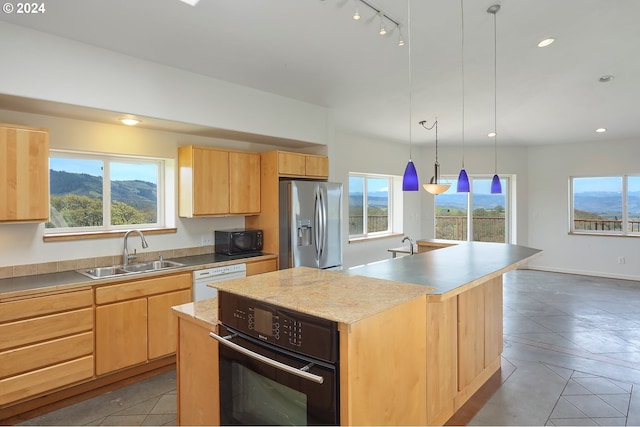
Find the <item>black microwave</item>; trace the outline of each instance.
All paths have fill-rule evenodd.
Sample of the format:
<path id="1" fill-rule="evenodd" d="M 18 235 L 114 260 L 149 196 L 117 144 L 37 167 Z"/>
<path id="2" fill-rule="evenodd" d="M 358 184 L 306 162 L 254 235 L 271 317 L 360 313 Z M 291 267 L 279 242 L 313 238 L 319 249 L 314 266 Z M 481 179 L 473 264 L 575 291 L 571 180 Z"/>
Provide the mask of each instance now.
<path id="1" fill-rule="evenodd" d="M 218 230 L 215 231 L 215 253 L 219 254 L 232 255 L 261 252 L 263 248 L 263 230 L 236 228 L 238 229 Z"/>

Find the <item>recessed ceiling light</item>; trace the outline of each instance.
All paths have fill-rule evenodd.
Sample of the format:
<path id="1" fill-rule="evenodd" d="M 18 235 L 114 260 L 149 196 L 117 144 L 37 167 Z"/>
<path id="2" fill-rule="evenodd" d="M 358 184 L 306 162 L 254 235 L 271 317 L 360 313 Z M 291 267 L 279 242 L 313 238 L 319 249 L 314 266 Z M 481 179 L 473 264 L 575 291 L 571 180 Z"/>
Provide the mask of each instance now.
<path id="1" fill-rule="evenodd" d="M 546 47 L 552 44 L 555 40 L 556 39 L 551 37 L 542 40 L 536 45 L 539 47 Z"/>
<path id="2" fill-rule="evenodd" d="M 201 0 L 180 0 L 183 2 L 192 6 L 198 5 L 196 4 Z"/>
<path id="3" fill-rule="evenodd" d="M 599 128 L 595 129 L 595 132 L 599 133 L 603 133 L 607 131 L 607 129 L 605 128 Z"/>
<path id="4" fill-rule="evenodd" d="M 489 132 L 487 136 L 491 138 L 496 136 L 496 133 L 494 132 Z"/>
<path id="5" fill-rule="evenodd" d="M 140 123 L 141 121 L 137 119 L 133 118 L 121 118 L 120 121 L 124 124 L 128 126 L 134 126 Z"/>
<path id="6" fill-rule="evenodd" d="M 614 76 L 612 75 L 604 75 L 599 78 L 599 82 L 601 82 L 603 83 L 612 81 L 614 78 Z"/>

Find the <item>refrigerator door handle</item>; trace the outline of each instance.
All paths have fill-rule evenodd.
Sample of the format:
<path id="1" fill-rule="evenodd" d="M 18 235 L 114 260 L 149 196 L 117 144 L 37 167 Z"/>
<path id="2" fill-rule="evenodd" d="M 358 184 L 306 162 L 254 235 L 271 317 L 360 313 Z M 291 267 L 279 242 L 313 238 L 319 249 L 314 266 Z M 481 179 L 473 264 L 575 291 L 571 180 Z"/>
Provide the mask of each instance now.
<path id="1" fill-rule="evenodd" d="M 321 188 L 318 193 L 319 195 L 320 207 L 319 211 L 320 215 L 320 246 L 319 244 L 320 249 L 318 255 L 318 259 L 321 259 L 325 249 L 326 241 L 326 202 L 323 195 Z"/>
<path id="2" fill-rule="evenodd" d="M 320 190 L 316 189 L 315 197 L 314 210 L 314 232 L 315 242 L 314 242 L 316 254 L 316 263 L 320 262 L 319 261 L 319 256 L 321 248 L 320 247 L 320 218 L 321 200 L 319 195 L 319 191 Z"/>

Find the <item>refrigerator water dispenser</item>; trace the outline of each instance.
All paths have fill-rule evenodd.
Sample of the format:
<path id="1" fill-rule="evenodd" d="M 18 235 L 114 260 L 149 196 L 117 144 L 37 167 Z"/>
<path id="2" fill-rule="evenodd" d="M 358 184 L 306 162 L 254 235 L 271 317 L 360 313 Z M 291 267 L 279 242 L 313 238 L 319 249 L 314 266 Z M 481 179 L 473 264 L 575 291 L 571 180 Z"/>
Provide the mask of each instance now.
<path id="1" fill-rule="evenodd" d="M 312 233 L 311 220 L 298 220 L 297 227 L 297 238 L 298 236 L 297 246 L 307 246 L 312 244 Z"/>

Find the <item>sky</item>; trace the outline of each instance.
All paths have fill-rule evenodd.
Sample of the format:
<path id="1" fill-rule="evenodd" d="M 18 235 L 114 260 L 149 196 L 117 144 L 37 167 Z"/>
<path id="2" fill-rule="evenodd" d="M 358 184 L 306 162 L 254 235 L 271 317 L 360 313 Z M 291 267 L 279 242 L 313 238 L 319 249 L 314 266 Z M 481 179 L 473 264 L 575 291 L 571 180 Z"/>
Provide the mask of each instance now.
<path id="1" fill-rule="evenodd" d="M 138 164 L 122 162 L 115 162 L 111 161 L 111 181 L 140 180 L 157 184 L 158 179 L 157 164 Z M 77 159 L 50 157 L 50 169 L 58 171 L 63 171 L 73 173 L 85 173 L 94 176 L 101 177 L 103 160 Z"/>

